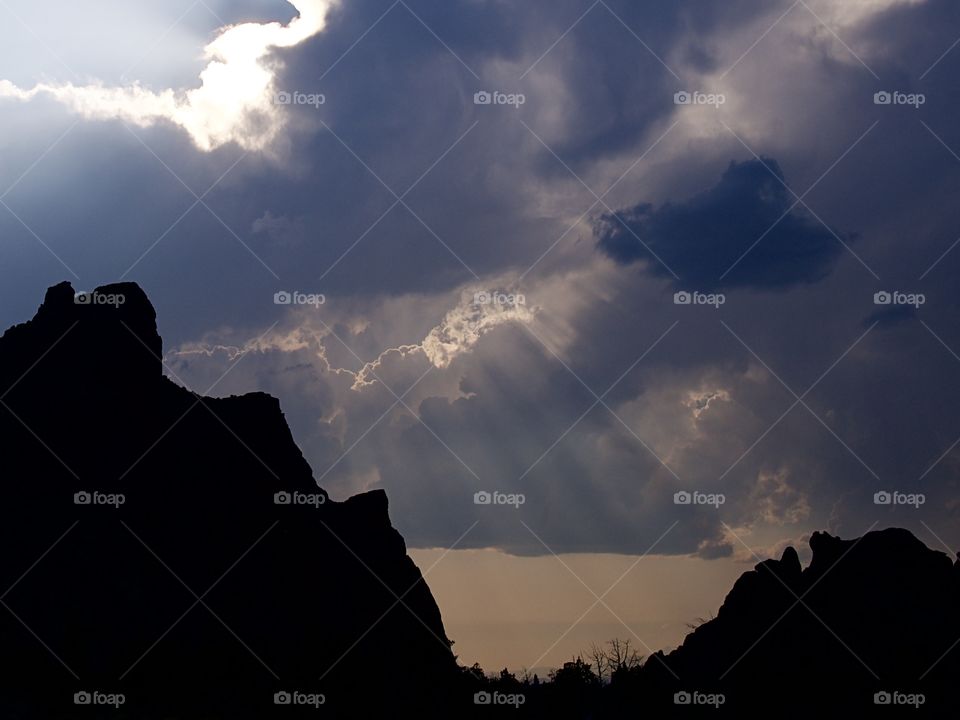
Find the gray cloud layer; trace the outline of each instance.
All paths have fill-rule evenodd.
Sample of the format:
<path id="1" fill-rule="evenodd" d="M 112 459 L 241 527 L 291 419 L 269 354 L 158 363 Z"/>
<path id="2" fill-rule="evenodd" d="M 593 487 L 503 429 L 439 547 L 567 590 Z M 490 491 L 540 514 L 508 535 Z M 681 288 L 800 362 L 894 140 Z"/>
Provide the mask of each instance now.
<path id="1" fill-rule="evenodd" d="M 324 106 L 289 108 L 274 159 L 229 145 L 203 154 L 177 128 L 127 129 L 118 123 L 80 123 L 4 197 L 0 207 L 5 325 L 30 315 L 43 287 L 75 272 L 86 287 L 128 275 L 142 282 L 158 307 L 172 371 L 202 392 L 242 353 L 218 392 L 263 389 L 278 395 L 319 481 L 337 497 L 378 485 L 389 490 L 394 518 L 412 545 L 448 545 L 479 520 L 462 544 L 531 553 L 565 550 L 645 551 L 667 530 L 655 551 L 719 556 L 742 550 L 728 528 L 765 547 L 824 525 L 854 535 L 873 523 L 900 524 L 956 542 L 957 455 L 947 451 L 960 433 L 955 282 L 959 254 L 947 253 L 957 235 L 958 160 L 943 145 L 960 151 L 952 86 L 960 49 L 929 69 L 957 37 L 958 9 L 950 2 L 808 2 L 830 30 L 799 4 L 744 55 L 791 3 L 606 3 L 586 13 L 584 3 L 391 3 L 343 0 L 318 37 L 277 53 L 280 90 L 325 94 Z M 19 140 L 5 147 L 1 193 L 74 122 L 52 102 L 40 100 L 3 106 L 2 126 Z M 490 308 L 472 303 L 480 289 L 525 295 L 509 322 L 486 322 Z M 922 510 L 872 504 L 879 489 L 926 492 Z M 725 93 L 721 108 L 673 105 L 673 94 L 681 89 Z M 723 307 L 673 305 L 677 289 L 726 292 Z M 875 291 L 924 292 L 920 309 L 873 305 Z M 278 289 L 326 294 L 320 308 L 273 305 Z M 521 508 L 474 505 L 479 489 L 525 494 Z M 926 94 L 922 108 L 873 104 L 881 90 Z M 681 489 L 725 495 L 722 507 L 674 505 Z M 524 105 L 474 105 L 474 92 L 524 93 Z M 722 282 L 719 275 L 782 214 L 784 218 Z"/>

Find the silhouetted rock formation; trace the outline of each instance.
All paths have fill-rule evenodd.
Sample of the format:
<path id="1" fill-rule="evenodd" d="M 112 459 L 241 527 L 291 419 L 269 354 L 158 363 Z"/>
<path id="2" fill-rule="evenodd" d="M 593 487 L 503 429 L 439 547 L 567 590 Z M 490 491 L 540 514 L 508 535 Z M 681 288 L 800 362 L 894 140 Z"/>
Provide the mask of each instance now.
<path id="1" fill-rule="evenodd" d="M 388 518 L 386 494 L 376 490 L 341 503 L 328 501 L 290 434 L 277 400 L 262 393 L 218 399 L 199 396 L 164 378 L 154 309 L 137 284 L 105 285 L 77 303 L 70 284 L 51 287 L 34 319 L 10 329 L 0 339 L 0 592 L 7 609 L 0 608 L 0 717 L 210 718 L 319 716 L 314 708 L 274 706 L 275 692 L 325 694 L 324 717 L 377 716 L 376 707 L 409 705 L 426 717 L 442 715 L 456 667 L 436 603 Z M 74 692 L 124 693 L 121 709 L 77 707 Z M 314 494 L 313 505 L 275 503 L 276 492 Z"/>
<path id="2" fill-rule="evenodd" d="M 793 547 L 738 578 L 716 617 L 689 634 L 680 648 L 617 675 L 606 689 L 582 677 L 590 666 L 573 664 L 559 682 L 522 685 L 515 680 L 498 685 L 457 669 L 436 603 L 388 517 L 386 496 L 379 490 L 334 503 L 314 483 L 311 470 L 293 440 L 276 399 L 261 393 L 213 400 L 193 393 L 164 378 L 154 310 L 138 285 L 120 284 L 98 288 L 90 302 L 77 302 L 69 283 L 51 287 L 34 320 L 7 330 L 0 343 L 0 718 L 165 718 L 406 717 L 622 718 L 625 714 L 754 717 L 862 716 L 883 710 L 874 696 L 916 716 L 956 717 L 960 706 L 960 568 L 947 555 L 928 548 L 905 529 L 886 529 L 849 541 L 818 532 L 811 537 L 812 561 L 804 570 Z M 497 690 L 527 696 L 520 709 L 473 704 L 473 693 Z M 121 708 L 77 706 L 74 693 L 124 694 Z M 276 493 L 312 494 L 314 504 L 277 504 Z M 324 709 L 296 705 L 322 693 Z M 277 706 L 274 695 L 288 692 L 295 705 Z M 924 696 L 918 713 L 908 704 Z M 723 696 L 717 709 L 701 707 Z"/>
<path id="3" fill-rule="evenodd" d="M 739 578 L 714 619 L 704 623 L 688 635 L 680 648 L 670 653 L 655 653 L 641 666 L 627 664 L 608 674 L 610 682 L 603 686 L 589 662 L 569 662 L 546 683 L 518 683 L 514 677 L 486 678 L 474 668 L 461 673 L 481 693 L 521 693 L 525 699 L 519 710 L 505 710 L 498 718 L 619 720 L 624 717 L 827 718 L 896 717 L 960 718 L 960 694 L 956 688 L 960 663 L 960 566 L 943 553 L 931 550 L 905 529 L 886 529 L 849 541 L 818 532 L 812 538 L 813 562 L 803 570 L 796 550 L 787 547 L 780 560 L 765 560 Z M 491 717 L 475 711 L 471 718 Z"/>
<path id="4" fill-rule="evenodd" d="M 877 703 L 887 699 L 901 711 L 912 710 L 910 695 L 923 694 L 921 714 L 954 716 L 960 707 L 956 680 L 960 677 L 960 614 L 960 570 L 945 553 L 929 549 L 906 529 L 890 528 L 847 541 L 819 531 L 811 536 L 812 561 L 803 571 L 795 550 L 788 547 L 780 560 L 765 560 L 738 579 L 716 616 L 689 634 L 677 650 L 650 658 L 644 668 L 644 687 L 668 688 L 673 692 L 724 693 L 726 711 L 734 716 L 749 708 L 768 708 L 775 717 L 799 716 L 814 709 L 832 716 L 885 710 Z"/>

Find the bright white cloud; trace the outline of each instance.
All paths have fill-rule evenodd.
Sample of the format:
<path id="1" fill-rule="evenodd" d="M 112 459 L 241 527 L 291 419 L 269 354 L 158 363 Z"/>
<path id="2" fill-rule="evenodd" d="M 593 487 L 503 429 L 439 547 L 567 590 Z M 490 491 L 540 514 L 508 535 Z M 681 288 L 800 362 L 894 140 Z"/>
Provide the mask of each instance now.
<path id="1" fill-rule="evenodd" d="M 470 351 L 477 343 L 481 337 L 500 325 L 512 322 L 530 322 L 534 319 L 536 308 L 527 307 L 523 295 L 502 290 L 475 289 L 463 292 L 459 304 L 446 313 L 442 321 L 430 331 L 420 343 L 391 348 L 383 352 L 373 361 L 365 365 L 357 374 L 354 389 L 375 383 L 376 371 L 386 357 L 392 354 L 406 355 L 415 352 L 422 352 L 433 366 L 439 369 L 447 368 L 456 357 Z"/>
<path id="2" fill-rule="evenodd" d="M 729 392 L 724 389 L 720 388 L 713 390 L 708 390 L 688 391 L 686 400 L 683 402 L 692 412 L 694 417 L 698 419 L 709 410 L 712 403 L 721 401 L 728 402 L 731 400 Z"/>
<path id="3" fill-rule="evenodd" d="M 199 342 L 185 344 L 171 353 L 174 357 L 203 356 L 209 357 L 222 353 L 232 361 L 246 353 L 275 351 L 289 353 L 312 349 L 317 355 L 325 372 L 348 375 L 353 378 L 352 390 L 358 390 L 376 383 L 382 366 L 387 359 L 394 356 L 402 358 L 412 354 L 422 355 L 436 369 L 446 369 L 457 357 L 472 351 L 482 337 L 497 327 L 512 322 L 528 323 L 533 321 L 539 308 L 526 305 L 526 299 L 522 294 L 501 289 L 470 288 L 462 291 L 459 302 L 445 314 L 441 321 L 429 331 L 420 342 L 399 345 L 385 349 L 355 372 L 347 369 L 334 367 L 327 357 L 325 340 L 331 333 L 330 325 L 323 323 L 323 329 L 317 329 L 315 320 L 311 316 L 312 311 L 298 312 L 297 325 L 291 329 L 274 331 L 256 339 L 237 345 Z"/>
<path id="4" fill-rule="evenodd" d="M 6 80 L 0 80 L 0 97 L 28 101 L 38 96 L 52 97 L 72 111 L 90 120 L 116 119 L 143 127 L 163 121 L 171 122 L 185 130 L 199 149 L 209 151 L 233 141 L 248 150 L 262 150 L 271 145 L 285 125 L 283 107 L 275 105 L 275 68 L 267 66 L 264 61 L 274 49 L 292 47 L 324 30 L 328 11 L 340 0 L 289 0 L 300 14 L 289 23 L 243 23 L 222 28 L 215 39 L 203 49 L 207 64 L 199 76 L 200 86 L 184 91 L 169 88 L 157 92 L 136 84 L 114 87 L 97 84 L 84 85 L 40 83 L 30 89 L 23 89 Z"/>

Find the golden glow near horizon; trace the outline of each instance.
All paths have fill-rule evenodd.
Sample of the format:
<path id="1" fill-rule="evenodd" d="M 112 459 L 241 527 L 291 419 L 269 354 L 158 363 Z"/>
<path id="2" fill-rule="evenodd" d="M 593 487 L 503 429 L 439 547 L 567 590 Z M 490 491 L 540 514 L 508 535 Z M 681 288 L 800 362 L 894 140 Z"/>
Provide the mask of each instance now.
<path id="1" fill-rule="evenodd" d="M 488 673 L 506 667 L 515 672 L 525 668 L 542 673 L 545 668 L 558 667 L 595 643 L 600 645 L 615 637 L 628 640 L 643 655 L 677 646 L 690 630 L 689 624 L 715 614 L 738 576 L 753 567 L 734 558 L 708 560 L 686 556 L 637 556 L 608 554 L 563 554 L 562 563 L 554 556 L 520 557 L 489 549 L 475 550 L 410 549 L 410 554 L 423 573 L 441 611 L 445 627 L 461 664 L 469 666 L 478 661 Z M 602 598 L 609 609 L 597 602 L 591 591 Z"/>

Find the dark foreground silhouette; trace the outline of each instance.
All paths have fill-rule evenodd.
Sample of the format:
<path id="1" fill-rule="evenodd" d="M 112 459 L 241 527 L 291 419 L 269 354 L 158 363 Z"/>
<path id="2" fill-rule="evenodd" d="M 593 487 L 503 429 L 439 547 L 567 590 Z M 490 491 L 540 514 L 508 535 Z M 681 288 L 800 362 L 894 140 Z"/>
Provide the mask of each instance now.
<path id="1" fill-rule="evenodd" d="M 432 717 L 448 706 L 456 667 L 436 604 L 389 519 L 385 493 L 376 490 L 339 503 L 327 500 L 290 433 L 276 399 L 261 393 L 218 399 L 200 397 L 163 377 L 154 309 L 136 284 L 107 285 L 79 304 L 69 283 L 50 288 L 34 320 L 8 330 L 0 340 L 0 473 L 3 491 L 0 515 L 0 594 L 0 717 L 255 718 L 363 715 L 381 706 L 409 705 Z M 75 693 L 89 693 L 89 707 L 75 705 Z M 118 710 L 108 704 L 117 693 L 125 696 Z"/>
<path id="2" fill-rule="evenodd" d="M 676 651 L 643 659 L 636 652 L 639 642 L 630 638 L 591 648 L 545 679 L 514 676 L 506 671 L 487 677 L 479 667 L 462 669 L 485 699 L 497 698 L 503 708 L 520 698 L 519 709 L 502 717 L 529 718 L 619 718 L 630 712 L 649 716 L 761 718 L 960 717 L 960 567 L 943 553 L 929 549 L 907 530 L 891 528 L 846 541 L 825 533 L 813 533 L 810 543 L 813 554 L 809 567 L 802 569 L 796 550 L 788 548 L 781 559 L 764 561 L 738 579 L 715 618 L 698 626 Z"/>
<path id="3" fill-rule="evenodd" d="M 220 399 L 201 397 L 164 378 L 153 307 L 136 284 L 108 285 L 79 300 L 66 282 L 50 289 L 34 320 L 6 331 L 0 345 L 0 718 L 284 718 L 289 717 L 600 718 L 652 716 L 761 717 L 957 716 L 960 705 L 960 569 L 946 554 L 929 549 L 906 530 L 888 529 L 845 541 L 820 532 L 811 537 L 812 561 L 804 570 L 793 548 L 740 577 L 714 619 L 697 627 L 677 650 L 645 659 L 623 653 L 596 672 L 590 661 L 573 660 L 548 678 L 485 677 L 479 668 L 458 668 L 435 602 L 388 517 L 386 496 L 378 491 L 334 503 L 317 487 L 274 398 L 259 393 Z"/>

